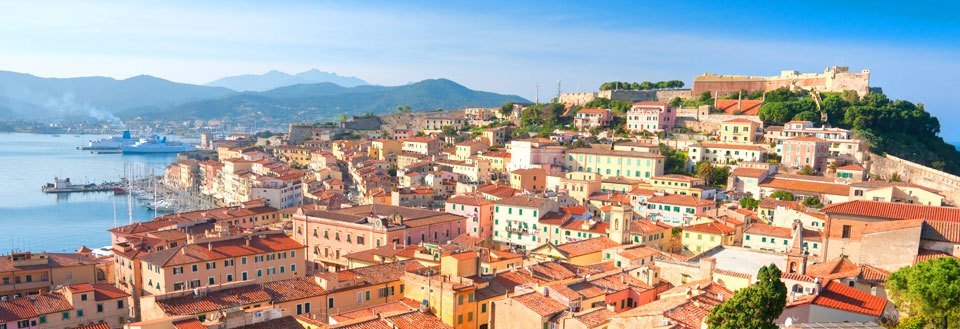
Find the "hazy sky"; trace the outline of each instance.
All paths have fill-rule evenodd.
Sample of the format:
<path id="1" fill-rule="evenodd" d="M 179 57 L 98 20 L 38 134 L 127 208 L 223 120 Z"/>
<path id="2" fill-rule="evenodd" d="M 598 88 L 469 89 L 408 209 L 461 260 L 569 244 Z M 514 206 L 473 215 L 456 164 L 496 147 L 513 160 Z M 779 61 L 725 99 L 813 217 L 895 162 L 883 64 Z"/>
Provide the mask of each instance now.
<path id="1" fill-rule="evenodd" d="M 557 80 L 562 80 L 562 91 L 592 91 L 604 80 L 634 81 L 679 79 L 691 83 L 695 75 L 705 72 L 775 76 L 782 68 L 816 73 L 831 65 L 849 65 L 852 70 L 871 69 L 873 86 L 881 86 L 889 96 L 920 102 L 941 119 L 945 139 L 960 140 L 960 113 L 952 108 L 960 98 L 954 80 L 960 77 L 960 23 L 955 15 L 959 6 L 950 4 L 898 3 L 789 2 L 699 2 L 669 3 L 589 1 L 584 3 L 467 1 L 459 2 L 395 2 L 367 1 L 335 2 L 210 2 L 62 1 L 1 1 L 0 10 L 0 69 L 51 77 L 99 75 L 124 78 L 146 73 L 178 82 L 205 83 L 224 76 L 280 70 L 293 73 L 313 68 L 356 76 L 374 84 L 395 85 L 429 78 L 446 77 L 474 89 L 516 94 L 533 100 L 538 83 L 542 99 L 555 95 Z"/>

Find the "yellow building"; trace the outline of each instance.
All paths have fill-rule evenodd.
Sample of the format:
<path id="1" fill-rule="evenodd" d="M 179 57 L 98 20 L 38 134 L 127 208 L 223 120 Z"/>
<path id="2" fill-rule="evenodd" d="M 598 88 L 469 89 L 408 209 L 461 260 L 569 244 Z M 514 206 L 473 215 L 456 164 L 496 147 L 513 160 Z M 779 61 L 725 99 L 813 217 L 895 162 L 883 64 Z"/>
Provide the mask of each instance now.
<path id="1" fill-rule="evenodd" d="M 703 223 L 684 227 L 682 227 L 682 246 L 685 252 L 699 254 L 718 246 L 723 245 L 734 245 L 736 230 L 719 222 L 713 221 Z"/>
<path id="2" fill-rule="evenodd" d="M 564 260 L 570 264 L 583 266 L 597 264 L 603 260 L 603 250 L 615 247 L 620 244 L 606 237 L 595 238 L 557 245 L 549 243 L 532 250 L 530 255 L 543 260 Z"/>
<path id="3" fill-rule="evenodd" d="M 484 152 L 478 157 L 482 160 L 488 161 L 490 164 L 490 171 L 496 173 L 505 173 L 509 164 L 511 156 L 509 152 L 502 150 L 498 150 L 496 151 L 490 151 Z"/>
<path id="4" fill-rule="evenodd" d="M 663 174 L 664 156 L 658 154 L 646 152 L 618 151 L 606 149 L 580 148 L 566 151 L 565 166 L 568 171 L 581 171 L 594 172 L 600 174 L 605 178 L 621 176 L 632 179 L 649 179 Z"/>
<path id="5" fill-rule="evenodd" d="M 388 155 L 393 154 L 398 154 L 402 151 L 403 142 L 401 141 L 385 139 L 381 139 L 372 141 L 369 149 L 368 150 L 368 156 L 374 159 L 382 161 L 387 161 Z"/>
<path id="6" fill-rule="evenodd" d="M 658 176 L 651 179 L 651 185 L 654 190 L 662 191 L 668 194 L 690 195 L 696 197 L 704 197 L 704 194 L 708 194 L 716 189 L 705 186 L 705 180 L 695 177 L 673 174 L 668 175 Z"/>
<path id="7" fill-rule="evenodd" d="M 762 135 L 761 124 L 755 121 L 743 118 L 738 118 L 725 121 L 721 123 L 719 141 L 726 143 L 753 143 L 758 141 L 758 137 Z"/>
<path id="8" fill-rule="evenodd" d="M 427 301 L 427 307 L 444 323 L 458 329 L 477 329 L 480 316 L 476 296 L 476 285 L 472 280 L 456 276 L 434 275 L 424 275 L 407 271 L 403 276 L 403 281 L 406 286 L 404 293 L 404 297 L 418 301 Z"/>

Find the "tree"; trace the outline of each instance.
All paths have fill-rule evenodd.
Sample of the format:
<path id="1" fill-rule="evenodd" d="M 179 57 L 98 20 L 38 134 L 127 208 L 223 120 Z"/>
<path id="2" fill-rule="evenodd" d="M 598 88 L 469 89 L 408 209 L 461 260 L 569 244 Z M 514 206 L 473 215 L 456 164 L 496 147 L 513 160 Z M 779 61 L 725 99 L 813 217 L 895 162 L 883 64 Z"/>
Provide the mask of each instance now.
<path id="1" fill-rule="evenodd" d="M 730 174 L 730 170 L 728 166 L 720 166 L 718 167 L 714 167 L 712 175 L 713 180 L 708 184 L 716 186 L 723 186 L 725 187 Z"/>
<path id="2" fill-rule="evenodd" d="M 816 175 L 816 171 L 810 166 L 808 165 L 804 165 L 806 166 L 801 167 L 798 173 L 801 175 L 806 175 L 811 176 Z"/>
<path id="3" fill-rule="evenodd" d="M 940 328 L 957 327 L 960 323 L 960 261 L 951 257 L 943 257 L 918 263 L 915 265 L 902 268 L 888 276 L 888 289 L 891 299 L 895 302 L 899 309 L 915 317 L 919 317 L 927 320 L 931 323 L 940 323 Z"/>
<path id="4" fill-rule="evenodd" d="M 791 193 L 784 191 L 776 191 L 769 196 L 772 198 L 787 201 L 794 201 L 794 197 Z"/>
<path id="5" fill-rule="evenodd" d="M 780 280 L 781 272 L 773 263 L 759 270 L 756 283 L 752 286 L 738 290 L 730 299 L 714 307 L 709 313 L 705 322 L 712 329 L 775 329 L 779 327 L 773 322 L 781 315 L 786 304 L 787 293 L 785 284 Z"/>
<path id="6" fill-rule="evenodd" d="M 408 114 L 412 112 L 412 110 L 410 106 L 398 106 L 397 109 L 397 113 L 402 114 Z"/>
<path id="7" fill-rule="evenodd" d="M 792 120 L 803 121 L 809 121 L 814 123 L 814 125 L 818 125 L 821 121 L 821 117 L 819 113 L 812 111 L 803 111 L 793 116 Z"/>
<path id="8" fill-rule="evenodd" d="M 669 104 L 672 107 L 676 108 L 681 107 L 682 103 L 683 105 L 683 101 L 680 97 L 676 97 L 670 101 Z"/>
<path id="9" fill-rule="evenodd" d="M 457 134 L 457 130 L 452 126 L 443 126 L 442 129 L 442 134 L 445 136 L 456 136 Z"/>
<path id="10" fill-rule="evenodd" d="M 748 196 L 747 197 L 743 197 L 739 202 L 740 206 L 747 209 L 754 210 L 759 206 L 760 202 L 760 201 Z"/>
<path id="11" fill-rule="evenodd" d="M 531 106 L 522 111 L 520 117 L 521 125 L 526 126 L 536 125 L 542 123 L 541 111 L 539 107 L 535 106 Z"/>
<path id="12" fill-rule="evenodd" d="M 341 114 L 340 117 L 340 122 L 346 122 L 347 118 L 346 119 L 346 114 Z"/>
<path id="13" fill-rule="evenodd" d="M 818 208 L 822 207 L 822 204 L 819 198 L 811 196 L 805 198 L 802 202 L 805 205 L 809 207 Z"/>
<path id="14" fill-rule="evenodd" d="M 698 177 L 704 180 L 707 184 L 711 184 L 712 181 L 713 183 L 714 167 L 711 162 L 704 160 L 696 164 L 695 168 L 695 172 Z"/>
<path id="15" fill-rule="evenodd" d="M 502 105 L 500 109 L 500 113 L 505 117 L 509 117 L 512 113 L 513 112 L 514 104 L 513 102 L 507 102 Z"/>

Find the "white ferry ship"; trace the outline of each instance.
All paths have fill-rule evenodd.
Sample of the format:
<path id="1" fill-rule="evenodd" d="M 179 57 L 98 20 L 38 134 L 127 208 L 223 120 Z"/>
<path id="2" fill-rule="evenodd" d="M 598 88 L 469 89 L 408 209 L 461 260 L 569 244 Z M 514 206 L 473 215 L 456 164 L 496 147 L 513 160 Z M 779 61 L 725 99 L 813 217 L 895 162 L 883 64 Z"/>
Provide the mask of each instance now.
<path id="1" fill-rule="evenodd" d="M 159 153 L 176 153 L 193 151 L 197 150 L 195 146 L 185 143 L 177 141 L 167 141 L 166 137 L 156 136 L 152 138 L 141 138 L 135 143 L 131 145 L 121 147 L 122 154 L 136 154 Z"/>

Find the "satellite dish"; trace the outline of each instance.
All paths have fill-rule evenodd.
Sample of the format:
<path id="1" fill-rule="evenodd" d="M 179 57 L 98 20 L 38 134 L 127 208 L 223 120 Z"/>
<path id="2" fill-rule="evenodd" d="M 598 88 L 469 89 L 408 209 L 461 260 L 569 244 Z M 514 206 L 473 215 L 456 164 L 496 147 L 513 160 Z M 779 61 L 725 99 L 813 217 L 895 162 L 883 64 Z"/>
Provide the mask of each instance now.
<path id="1" fill-rule="evenodd" d="M 784 325 L 784 326 L 788 328 L 793 326 L 793 318 L 789 317 L 785 320 Z"/>

